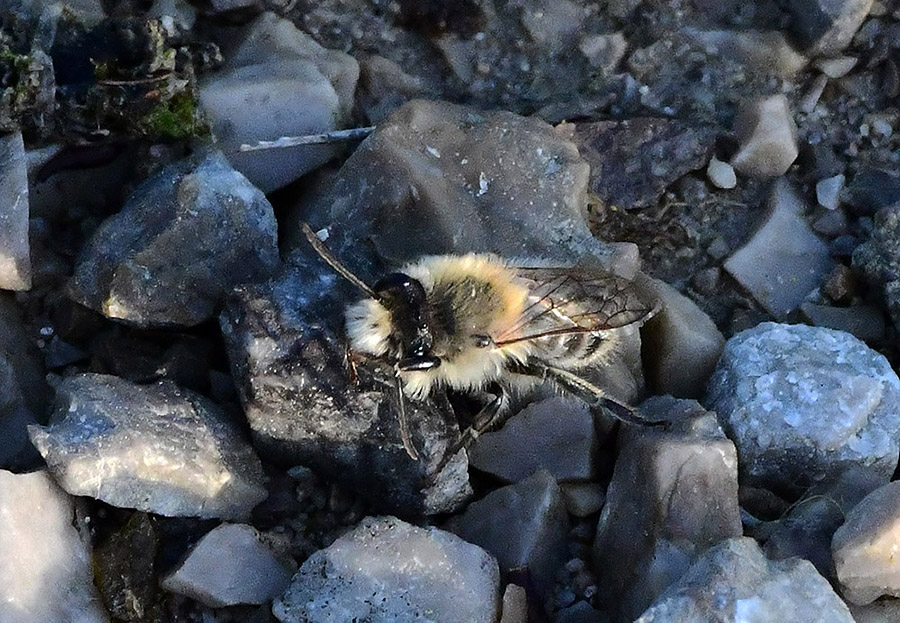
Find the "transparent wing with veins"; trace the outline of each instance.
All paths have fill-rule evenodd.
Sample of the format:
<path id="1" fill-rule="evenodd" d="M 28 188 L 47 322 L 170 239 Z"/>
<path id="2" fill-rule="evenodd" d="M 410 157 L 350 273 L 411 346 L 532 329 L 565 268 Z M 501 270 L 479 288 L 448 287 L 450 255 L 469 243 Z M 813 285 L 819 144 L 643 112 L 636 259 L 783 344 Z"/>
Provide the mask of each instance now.
<path id="1" fill-rule="evenodd" d="M 632 282 L 616 275 L 580 268 L 536 267 L 514 267 L 517 277 L 529 291 L 529 296 L 522 314 L 516 323 L 493 339 L 497 346 L 523 341 L 570 334 L 600 332 L 642 323 L 652 317 L 658 309 L 656 302 L 648 302 L 640 295 Z"/>

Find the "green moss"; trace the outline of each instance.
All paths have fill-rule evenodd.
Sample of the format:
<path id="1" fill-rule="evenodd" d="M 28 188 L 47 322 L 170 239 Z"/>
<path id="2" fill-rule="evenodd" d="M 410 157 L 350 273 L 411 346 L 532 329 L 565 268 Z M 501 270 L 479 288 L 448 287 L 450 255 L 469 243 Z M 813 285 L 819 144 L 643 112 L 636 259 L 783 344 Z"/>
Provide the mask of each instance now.
<path id="1" fill-rule="evenodd" d="M 192 94 L 184 92 L 177 94 L 170 99 L 155 106 L 143 119 L 142 126 L 145 134 L 151 137 L 181 139 L 202 134 L 205 129 L 197 121 L 196 101 Z"/>

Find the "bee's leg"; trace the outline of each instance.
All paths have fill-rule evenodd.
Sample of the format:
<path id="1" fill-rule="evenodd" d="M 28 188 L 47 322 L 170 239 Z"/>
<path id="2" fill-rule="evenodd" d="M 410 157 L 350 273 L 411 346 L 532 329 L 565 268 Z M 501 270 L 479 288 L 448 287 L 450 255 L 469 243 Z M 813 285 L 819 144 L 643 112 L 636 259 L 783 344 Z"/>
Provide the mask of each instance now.
<path id="1" fill-rule="evenodd" d="M 494 384 L 490 392 L 495 396 L 474 417 L 469 427 L 462 432 L 459 439 L 452 445 L 448 449 L 435 469 L 437 475 L 459 451 L 469 448 L 481 434 L 499 426 L 511 415 L 509 408 L 509 395 L 506 389 L 498 384 Z"/>
<path id="2" fill-rule="evenodd" d="M 526 364 L 518 365 L 513 371 L 519 374 L 523 374 L 553 381 L 566 391 L 580 398 L 593 407 L 600 407 L 617 419 L 623 422 L 640 426 L 648 426 L 666 425 L 667 422 L 650 421 L 642 418 L 630 407 L 614 400 L 608 396 L 604 390 L 581 377 L 568 371 L 539 362 L 530 361 Z"/>

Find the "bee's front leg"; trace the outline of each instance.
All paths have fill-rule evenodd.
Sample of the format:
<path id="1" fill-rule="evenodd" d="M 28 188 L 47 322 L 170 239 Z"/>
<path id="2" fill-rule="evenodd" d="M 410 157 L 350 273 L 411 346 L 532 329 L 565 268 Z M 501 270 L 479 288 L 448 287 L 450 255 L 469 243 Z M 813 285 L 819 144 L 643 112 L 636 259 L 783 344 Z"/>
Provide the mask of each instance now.
<path id="1" fill-rule="evenodd" d="M 434 472 L 439 474 L 449 461 L 461 450 L 468 449 L 481 434 L 502 425 L 511 414 L 509 407 L 509 395 L 507 390 L 495 382 L 487 392 L 494 396 L 474 417 L 470 425 L 461 433 L 460 438 L 447 450 Z"/>

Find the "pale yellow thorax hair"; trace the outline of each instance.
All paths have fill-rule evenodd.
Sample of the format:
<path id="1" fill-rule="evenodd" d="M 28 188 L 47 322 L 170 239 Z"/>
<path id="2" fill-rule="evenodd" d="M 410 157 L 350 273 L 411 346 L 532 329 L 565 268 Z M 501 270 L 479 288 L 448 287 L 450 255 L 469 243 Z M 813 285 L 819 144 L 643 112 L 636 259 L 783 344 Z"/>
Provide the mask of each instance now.
<path id="1" fill-rule="evenodd" d="M 422 283 L 426 296 L 450 283 L 473 279 L 488 283 L 493 294 L 501 303 L 497 309 L 487 311 L 483 320 L 491 337 L 501 334 L 513 326 L 520 318 L 528 297 L 528 290 L 516 280 L 514 271 L 496 256 L 484 254 L 468 254 L 459 256 L 427 256 L 399 270 Z M 435 385 L 443 385 L 462 390 L 473 390 L 501 377 L 508 360 L 525 361 L 533 348 L 526 340 L 506 346 L 479 348 L 474 345 L 462 349 L 451 358 L 443 359 L 442 365 L 433 370 L 402 373 L 406 393 L 415 397 L 425 397 Z M 352 349 L 375 356 L 384 356 L 389 350 L 391 326 L 390 314 L 377 300 L 367 299 L 350 306 L 346 313 L 348 335 Z"/>

